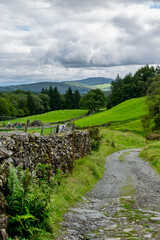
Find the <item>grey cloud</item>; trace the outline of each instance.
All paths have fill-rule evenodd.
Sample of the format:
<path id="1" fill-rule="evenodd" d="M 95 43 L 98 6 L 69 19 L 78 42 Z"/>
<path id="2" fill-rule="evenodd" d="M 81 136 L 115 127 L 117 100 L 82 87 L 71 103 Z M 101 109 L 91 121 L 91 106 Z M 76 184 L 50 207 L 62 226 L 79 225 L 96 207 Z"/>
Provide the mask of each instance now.
<path id="1" fill-rule="evenodd" d="M 131 17 L 123 16 L 118 16 L 114 18 L 113 19 L 112 21 L 115 26 L 119 28 L 124 30 L 127 34 L 131 34 L 134 35 L 142 31 L 142 27 L 139 22 L 135 18 Z"/>
<path id="2" fill-rule="evenodd" d="M 103 0 L 83 0 L 79 1 L 75 0 L 40 0 L 36 1 L 32 0 L 25 1 L 19 0 L 6 0 L 6 2 L 0 0 L 1 15 L 0 18 L 0 42 L 1 46 L 0 53 L 0 79 L 4 82 L 3 78 L 11 82 L 18 81 L 39 81 L 46 79 L 75 79 L 80 78 L 77 76 L 86 77 L 96 73 L 103 75 L 107 68 L 114 66 L 131 65 L 151 63 L 160 63 L 160 52 L 159 48 L 160 34 L 157 30 L 160 26 L 160 19 L 157 14 L 157 20 L 152 13 L 143 20 L 143 14 L 138 13 L 130 14 L 130 10 L 134 4 L 143 5 L 144 1 L 135 0 L 131 1 L 117 0 L 113 1 Z M 151 4 L 157 3 L 160 1 L 146 1 Z M 23 27 L 27 27 L 28 31 L 24 31 Z M 148 29 L 144 26 L 148 23 Z M 115 68 L 112 74 L 115 75 Z"/>

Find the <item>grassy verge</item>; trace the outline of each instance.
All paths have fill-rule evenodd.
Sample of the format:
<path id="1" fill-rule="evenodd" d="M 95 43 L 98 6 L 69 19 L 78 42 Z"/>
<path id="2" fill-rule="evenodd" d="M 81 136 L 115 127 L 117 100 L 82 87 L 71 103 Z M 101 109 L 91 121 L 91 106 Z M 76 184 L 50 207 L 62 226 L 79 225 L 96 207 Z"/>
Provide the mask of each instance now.
<path id="1" fill-rule="evenodd" d="M 141 157 L 149 161 L 151 164 L 156 170 L 160 175 L 160 142 L 156 142 L 158 141 L 151 143 L 144 148 L 142 150 L 140 154 L 140 158 Z"/>
<path id="2" fill-rule="evenodd" d="M 53 207 L 53 212 L 51 212 L 50 221 L 50 225 L 53 233 L 53 237 L 47 239 L 56 239 L 58 234 L 60 223 L 63 219 L 63 215 L 68 209 L 70 207 L 77 201 L 81 200 L 86 191 L 89 191 L 103 175 L 105 169 L 104 164 L 105 166 L 105 160 L 107 156 L 116 151 L 129 148 L 137 148 L 145 146 L 145 140 L 143 137 L 135 135 L 134 133 L 124 132 L 115 131 L 102 128 L 101 133 L 104 137 L 101 146 L 100 150 L 97 152 L 92 152 L 92 154 L 83 158 L 84 159 L 79 159 L 75 161 L 75 167 L 73 171 L 72 175 L 68 175 L 67 177 L 62 180 L 61 184 L 54 193 L 51 198 L 51 204 Z"/>

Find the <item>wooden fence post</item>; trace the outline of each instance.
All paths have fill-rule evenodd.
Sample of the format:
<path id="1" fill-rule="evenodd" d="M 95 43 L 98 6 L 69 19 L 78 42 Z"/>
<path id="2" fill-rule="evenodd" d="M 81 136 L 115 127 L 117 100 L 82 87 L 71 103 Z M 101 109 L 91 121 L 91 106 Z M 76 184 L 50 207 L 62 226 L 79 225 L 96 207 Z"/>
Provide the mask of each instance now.
<path id="1" fill-rule="evenodd" d="M 72 131 L 74 131 L 75 127 L 75 123 L 73 123 L 72 126 Z"/>
<path id="2" fill-rule="evenodd" d="M 56 129 L 56 133 L 59 133 L 59 125 L 57 125 Z"/>
<path id="3" fill-rule="evenodd" d="M 43 136 L 44 128 L 43 124 L 42 126 L 41 132 L 41 136 Z"/>
<path id="4" fill-rule="evenodd" d="M 30 119 L 28 119 L 25 127 L 25 131 L 26 133 L 30 122 Z"/>

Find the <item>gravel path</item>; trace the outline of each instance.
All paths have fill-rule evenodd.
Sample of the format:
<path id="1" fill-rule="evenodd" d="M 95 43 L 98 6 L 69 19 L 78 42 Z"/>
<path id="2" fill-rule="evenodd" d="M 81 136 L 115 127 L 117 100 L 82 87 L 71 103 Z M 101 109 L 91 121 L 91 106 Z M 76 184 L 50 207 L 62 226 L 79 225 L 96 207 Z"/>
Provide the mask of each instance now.
<path id="1" fill-rule="evenodd" d="M 103 178 L 99 181 L 93 190 L 87 194 L 83 201 L 69 211 L 65 216 L 65 222 L 62 223 L 61 236 L 58 240 L 73 240 L 88 239 L 115 240 L 128 239 L 132 240 L 137 239 L 155 239 L 160 240 L 160 178 L 149 164 L 138 157 L 140 149 L 132 149 L 130 150 L 124 150 L 113 154 L 108 157 L 106 161 L 106 171 Z"/>

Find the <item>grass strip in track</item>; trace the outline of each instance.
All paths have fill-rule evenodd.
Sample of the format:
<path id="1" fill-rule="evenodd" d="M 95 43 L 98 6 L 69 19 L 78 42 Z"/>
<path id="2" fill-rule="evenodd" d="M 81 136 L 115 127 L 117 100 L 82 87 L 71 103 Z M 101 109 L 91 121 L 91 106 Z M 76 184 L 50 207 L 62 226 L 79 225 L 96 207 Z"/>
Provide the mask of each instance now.
<path id="1" fill-rule="evenodd" d="M 137 148 L 141 147 L 145 145 L 145 139 L 142 137 L 132 133 L 115 131 L 106 129 L 107 128 L 102 128 L 101 133 L 104 137 L 101 146 L 100 150 L 97 152 L 92 152 L 92 154 L 83 158 L 84 159 L 79 159 L 75 161 L 75 167 L 73 171 L 72 175 L 69 175 L 63 179 L 60 186 L 59 186 L 51 197 L 51 205 L 53 206 L 53 210 L 51 213 L 49 221 L 50 221 L 50 225 L 52 230 L 52 238 L 41 238 L 44 239 L 57 239 L 60 223 L 63 219 L 63 216 L 71 206 L 73 206 L 76 202 L 81 200 L 83 195 L 92 188 L 93 188 L 97 181 L 102 177 L 105 170 L 105 161 L 107 156 L 116 151 L 124 149 L 133 148 Z M 114 141 L 114 145 L 112 144 Z"/>

